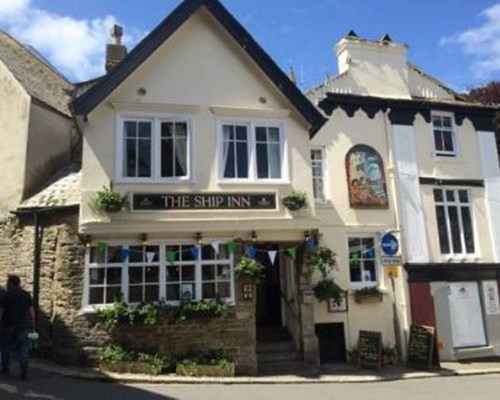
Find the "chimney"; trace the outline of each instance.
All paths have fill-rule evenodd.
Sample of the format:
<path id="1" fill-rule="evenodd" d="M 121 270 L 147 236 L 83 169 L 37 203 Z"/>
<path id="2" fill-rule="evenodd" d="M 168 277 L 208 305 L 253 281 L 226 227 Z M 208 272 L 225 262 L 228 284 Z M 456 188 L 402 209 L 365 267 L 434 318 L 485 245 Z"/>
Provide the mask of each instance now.
<path id="1" fill-rule="evenodd" d="M 111 36 L 112 40 L 111 44 L 107 44 L 106 49 L 106 60 L 105 67 L 107 72 L 109 72 L 125 58 L 127 54 L 127 50 L 125 46 L 122 45 L 123 29 L 120 25 L 114 25 L 111 30 Z"/>
<path id="2" fill-rule="evenodd" d="M 348 73 L 353 84 L 351 89 L 353 94 L 395 98 L 411 98 L 409 87 L 407 59 L 407 45 L 400 43 L 394 42 L 390 36 L 386 34 L 378 40 L 371 40 L 360 38 L 354 31 L 350 31 L 335 47 L 338 63 L 339 74 Z"/>

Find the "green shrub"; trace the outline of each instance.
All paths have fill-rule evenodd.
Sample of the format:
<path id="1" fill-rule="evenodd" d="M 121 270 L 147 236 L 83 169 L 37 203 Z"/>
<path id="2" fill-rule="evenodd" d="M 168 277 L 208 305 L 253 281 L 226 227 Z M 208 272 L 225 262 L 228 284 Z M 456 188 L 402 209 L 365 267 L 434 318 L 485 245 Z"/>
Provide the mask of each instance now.
<path id="1" fill-rule="evenodd" d="M 313 288 L 314 296 L 320 301 L 328 301 L 332 298 L 336 304 L 340 304 L 342 298 L 342 294 L 343 290 L 331 279 L 323 279 L 316 284 Z"/>
<path id="2" fill-rule="evenodd" d="M 96 194 L 90 201 L 91 208 L 98 212 L 112 213 L 120 211 L 126 206 L 127 202 L 127 196 L 114 191 L 110 188 L 103 187 L 103 190 L 96 193 Z"/>
<path id="3" fill-rule="evenodd" d="M 110 345 L 101 350 L 100 357 L 102 361 L 114 364 L 118 363 L 127 362 L 131 362 L 136 360 L 136 356 L 134 352 L 123 348 L 117 345 Z"/>
<path id="4" fill-rule="evenodd" d="M 297 191 L 293 191 L 282 199 L 282 202 L 285 207 L 291 211 L 296 211 L 307 206 L 307 196 L 306 192 L 301 191 Z"/>
<path id="5" fill-rule="evenodd" d="M 234 270 L 236 277 L 245 281 L 253 283 L 258 283 L 262 279 L 263 275 L 263 271 L 264 267 L 259 263 L 256 260 L 245 257 L 243 257 L 236 266 Z"/>

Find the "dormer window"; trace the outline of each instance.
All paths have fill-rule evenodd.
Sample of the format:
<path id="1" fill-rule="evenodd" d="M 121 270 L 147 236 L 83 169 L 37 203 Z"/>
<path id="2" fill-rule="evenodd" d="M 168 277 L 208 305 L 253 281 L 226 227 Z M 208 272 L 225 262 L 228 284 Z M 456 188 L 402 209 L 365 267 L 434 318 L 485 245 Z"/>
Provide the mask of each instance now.
<path id="1" fill-rule="evenodd" d="M 187 120 L 182 118 L 145 118 L 125 117 L 119 119 L 119 130 L 118 135 L 119 139 L 117 149 L 117 180 L 124 182 L 141 182 L 171 180 L 184 180 L 189 178 L 189 124 Z"/>
<path id="2" fill-rule="evenodd" d="M 457 157 L 457 151 L 456 138 L 454 130 L 452 114 L 434 114 L 433 112 L 432 117 L 434 144 L 435 152 L 436 156 L 453 157 Z"/>

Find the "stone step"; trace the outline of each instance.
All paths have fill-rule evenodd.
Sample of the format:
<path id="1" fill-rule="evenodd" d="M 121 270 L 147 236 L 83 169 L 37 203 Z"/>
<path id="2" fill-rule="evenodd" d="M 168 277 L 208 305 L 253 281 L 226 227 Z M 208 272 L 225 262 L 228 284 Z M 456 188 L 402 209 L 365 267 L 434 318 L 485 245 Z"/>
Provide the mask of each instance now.
<path id="1" fill-rule="evenodd" d="M 290 341 L 291 337 L 287 329 L 279 327 L 280 328 L 261 328 L 257 330 L 257 342 L 271 342 Z"/>
<path id="2" fill-rule="evenodd" d="M 257 355 L 259 365 L 262 364 L 276 363 L 292 361 L 301 361 L 301 355 L 294 350 L 294 351 L 271 352 L 265 353 L 258 353 L 258 357 Z"/>
<path id="3" fill-rule="evenodd" d="M 295 344 L 291 341 L 282 341 L 278 342 L 265 342 L 257 343 L 257 354 L 263 353 L 286 352 L 292 352 L 296 351 Z"/>
<path id="4" fill-rule="evenodd" d="M 258 363 L 258 374 L 261 376 L 288 375 L 294 375 L 310 377 L 313 376 L 317 376 L 319 372 L 317 368 L 305 366 L 303 361 L 290 361 L 288 362 Z"/>

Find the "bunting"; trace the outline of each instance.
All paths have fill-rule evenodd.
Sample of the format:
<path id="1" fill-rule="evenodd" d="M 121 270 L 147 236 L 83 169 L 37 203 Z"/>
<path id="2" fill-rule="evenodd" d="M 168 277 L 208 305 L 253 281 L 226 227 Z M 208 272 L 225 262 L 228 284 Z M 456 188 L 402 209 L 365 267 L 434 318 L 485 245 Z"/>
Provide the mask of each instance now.
<path id="1" fill-rule="evenodd" d="M 130 250 L 126 248 L 122 248 L 121 251 L 121 258 L 122 262 L 126 262 L 129 257 L 130 253 Z"/>
<path id="2" fill-rule="evenodd" d="M 197 260 L 199 255 L 199 251 L 198 247 L 193 247 L 189 249 L 189 250 L 191 257 L 195 260 Z"/>
<path id="3" fill-rule="evenodd" d="M 227 249 L 229 254 L 234 254 L 237 244 L 233 241 L 226 243 L 226 247 Z"/>
<path id="4" fill-rule="evenodd" d="M 177 260 L 177 252 L 167 252 L 166 254 L 166 258 L 167 260 L 170 264 L 174 264 Z"/>
<path id="5" fill-rule="evenodd" d="M 148 264 L 151 264 L 153 261 L 156 255 L 156 253 L 154 252 L 147 252 L 146 255 L 146 259 Z"/>
<path id="6" fill-rule="evenodd" d="M 213 249 L 217 256 L 218 254 L 219 256 L 220 241 L 215 241 L 211 242 L 211 245 Z"/>
<path id="7" fill-rule="evenodd" d="M 310 252 L 314 251 L 316 247 L 316 246 L 315 242 L 313 238 L 309 238 L 306 242 L 306 249 Z"/>
<path id="8" fill-rule="evenodd" d="M 286 250 L 288 255 L 292 257 L 295 260 L 297 256 L 297 248 L 295 247 L 291 247 L 293 248 L 289 248 Z"/>
<path id="9" fill-rule="evenodd" d="M 257 254 L 257 251 L 254 246 L 250 246 L 247 250 L 247 253 L 248 257 L 253 258 L 255 258 Z"/>
<path id="10" fill-rule="evenodd" d="M 271 264 L 274 265 L 275 263 L 275 262 L 277 255 L 278 252 L 275 250 L 271 250 L 266 253 L 268 254 Z"/>
<path id="11" fill-rule="evenodd" d="M 105 253 L 107 247 L 107 244 L 103 242 L 98 242 L 97 245 L 97 253 L 100 255 L 106 254 Z"/>

